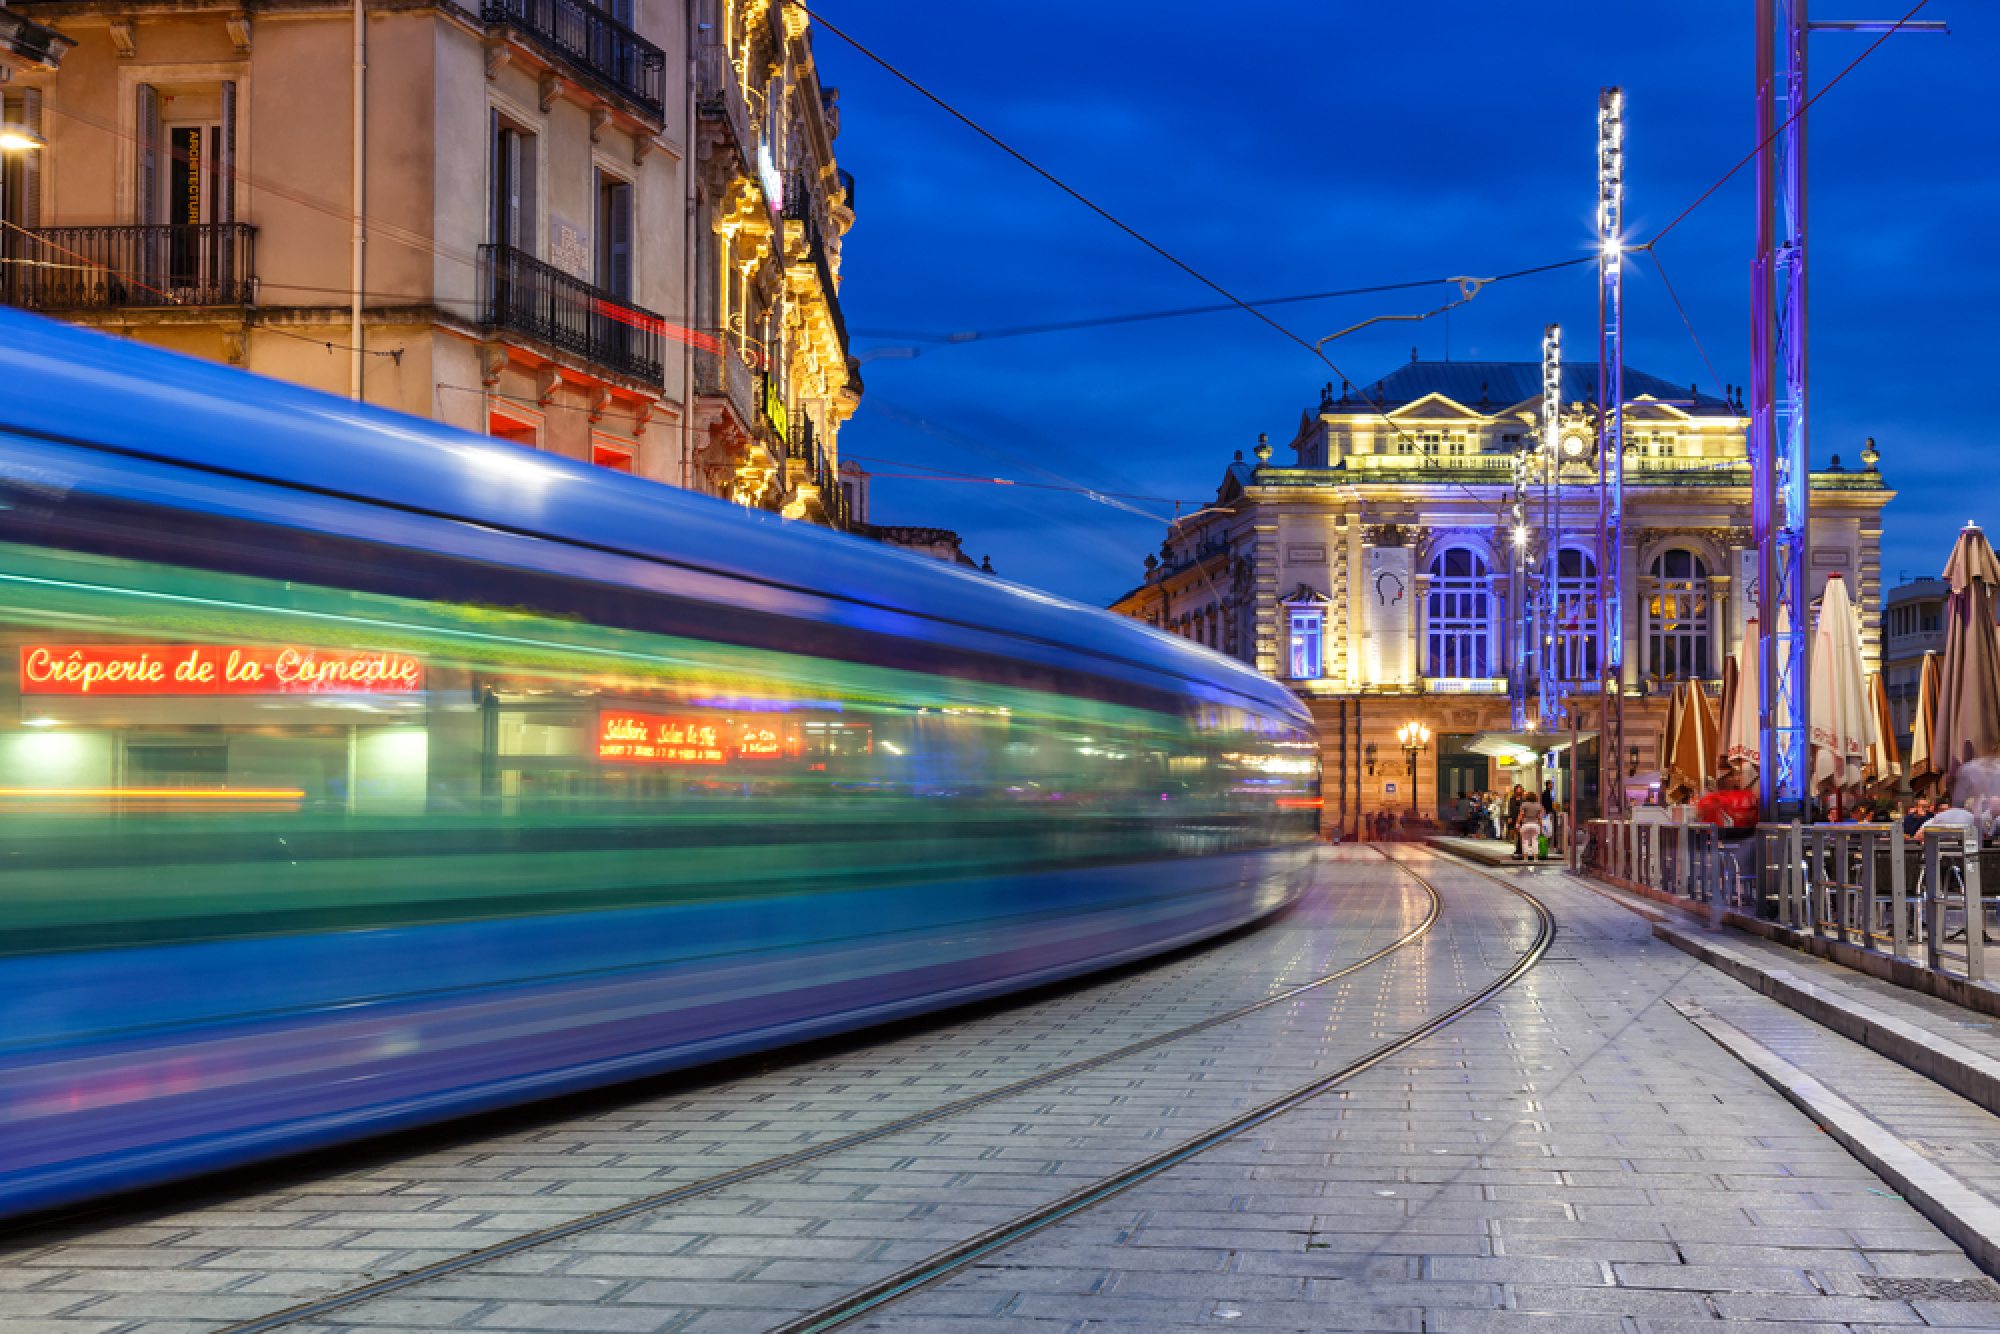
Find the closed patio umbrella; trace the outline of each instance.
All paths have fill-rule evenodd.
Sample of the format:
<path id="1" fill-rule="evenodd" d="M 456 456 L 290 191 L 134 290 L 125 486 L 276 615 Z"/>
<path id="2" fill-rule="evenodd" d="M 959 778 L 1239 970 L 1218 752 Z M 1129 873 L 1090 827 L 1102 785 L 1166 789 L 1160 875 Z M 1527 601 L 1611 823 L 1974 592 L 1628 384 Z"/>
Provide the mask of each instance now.
<path id="1" fill-rule="evenodd" d="M 1870 673 L 1867 679 L 1866 692 L 1875 722 L 1877 741 L 1869 750 L 1866 768 L 1866 782 L 1872 787 L 1895 788 L 1902 774 L 1903 768 L 1886 687 L 1880 673 Z"/>
<path id="2" fill-rule="evenodd" d="M 1668 767 L 1671 775 L 1670 788 L 1687 787 L 1697 797 L 1710 788 L 1718 737 L 1716 720 L 1700 681 L 1688 681 L 1681 688 L 1680 723 L 1673 751 L 1668 754 Z"/>
<path id="3" fill-rule="evenodd" d="M 1723 659 L 1723 687 L 1718 711 L 1716 715 L 1718 730 L 1717 740 L 1712 756 L 1712 777 L 1718 779 L 1732 772 L 1733 768 L 1727 754 L 1730 729 L 1735 716 L 1737 696 L 1740 688 L 1740 672 L 1735 656 L 1729 655 Z"/>
<path id="4" fill-rule="evenodd" d="M 1951 589 L 1946 605 L 1946 639 L 1940 669 L 1932 763 L 1942 774 L 1945 791 L 1949 792 L 1957 772 L 1967 761 L 2000 755 L 2000 637 L 1995 634 L 1994 588 L 2000 585 L 2000 560 L 1978 526 L 1970 524 L 1961 533 L 1943 574 Z"/>
<path id="5" fill-rule="evenodd" d="M 1923 655 L 1914 712 L 1908 767 L 1909 781 L 1913 791 L 1924 794 L 1936 785 L 1943 772 L 1935 745 L 1940 673 L 1938 655 L 1928 652 Z"/>
<path id="6" fill-rule="evenodd" d="M 1761 686 L 1760 641 L 1759 622 L 1753 617 L 1745 622 L 1741 648 L 1737 658 L 1738 671 L 1736 692 L 1729 714 L 1724 720 L 1723 759 L 1747 781 L 1755 776 L 1762 763 L 1760 706 Z"/>
<path id="7" fill-rule="evenodd" d="M 1684 729 L 1685 705 L 1683 687 L 1677 682 L 1673 689 L 1657 753 L 1662 777 L 1662 800 L 1681 787 L 1688 784 L 1688 777 L 1675 769 L 1674 761 L 1681 742 L 1681 736 Z"/>
<path id="8" fill-rule="evenodd" d="M 1873 716 L 1865 690 L 1865 673 L 1852 604 L 1846 592 L 1846 581 L 1836 574 L 1829 576 L 1823 593 L 1810 664 L 1809 714 L 1812 788 L 1815 792 L 1839 794 L 1857 791 L 1863 782 L 1868 750 L 1877 741 Z"/>

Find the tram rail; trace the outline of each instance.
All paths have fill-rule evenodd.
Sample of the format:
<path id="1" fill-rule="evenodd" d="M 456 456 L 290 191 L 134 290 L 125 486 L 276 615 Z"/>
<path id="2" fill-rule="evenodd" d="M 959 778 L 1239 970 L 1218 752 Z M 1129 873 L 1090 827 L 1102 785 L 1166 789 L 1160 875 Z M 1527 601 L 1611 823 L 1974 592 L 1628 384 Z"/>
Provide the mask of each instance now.
<path id="1" fill-rule="evenodd" d="M 228 1325 L 215 1334 L 270 1334 L 622 1221 L 628 1220 L 964 1113 L 1182 1039 L 1284 1003 L 1365 970 L 1427 937 L 1441 919 L 1445 900 L 1439 889 L 1408 863 L 1377 848 L 1386 861 L 1409 876 L 1429 895 L 1430 907 L 1423 920 L 1394 941 L 1358 961 L 1265 998 L 967 1098 L 955 1100 L 829 1142 L 741 1167 L 269 1314 Z M 1545 905 L 1520 887 L 1463 862 L 1443 857 L 1452 867 L 1494 882 L 1525 900 L 1536 915 L 1537 933 L 1527 949 L 1491 983 L 1336 1071 L 1296 1087 L 1167 1150 L 1130 1165 L 848 1294 L 839 1300 L 773 1327 L 772 1334 L 814 1334 L 835 1329 L 948 1277 L 996 1251 L 1069 1218 L 1318 1097 L 1434 1033 L 1498 995 L 1535 967 L 1554 939 L 1557 923 Z"/>

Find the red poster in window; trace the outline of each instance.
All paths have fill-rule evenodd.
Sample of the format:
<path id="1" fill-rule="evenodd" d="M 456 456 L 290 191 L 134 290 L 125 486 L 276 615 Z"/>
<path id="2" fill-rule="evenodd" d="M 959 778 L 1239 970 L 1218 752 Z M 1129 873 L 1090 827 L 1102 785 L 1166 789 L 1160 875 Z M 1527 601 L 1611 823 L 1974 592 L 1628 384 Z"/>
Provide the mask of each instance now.
<path id="1" fill-rule="evenodd" d="M 625 763 L 723 764 L 728 758 L 720 726 L 709 721 L 621 711 L 601 713 L 597 755 L 600 760 Z"/>
<path id="2" fill-rule="evenodd" d="M 423 668 L 418 660 L 401 654 L 300 647 L 184 645 L 23 646 L 20 663 L 21 692 L 25 695 L 174 695 L 410 694 L 424 690 Z"/>

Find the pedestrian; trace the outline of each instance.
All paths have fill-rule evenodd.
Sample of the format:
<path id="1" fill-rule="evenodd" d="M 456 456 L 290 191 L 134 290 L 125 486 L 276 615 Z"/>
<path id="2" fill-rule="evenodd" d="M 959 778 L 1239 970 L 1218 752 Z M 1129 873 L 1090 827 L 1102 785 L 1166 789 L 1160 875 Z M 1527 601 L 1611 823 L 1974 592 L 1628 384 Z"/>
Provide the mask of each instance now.
<path id="1" fill-rule="evenodd" d="M 1561 851 L 1561 845 L 1557 830 L 1558 822 L 1555 817 L 1560 813 L 1560 806 L 1556 798 L 1555 786 L 1552 780 L 1545 780 L 1541 797 L 1541 804 L 1544 810 L 1552 840 L 1551 851 Z"/>
<path id="2" fill-rule="evenodd" d="M 1530 795 L 1525 798 L 1519 807 L 1516 830 L 1515 860 L 1540 860 L 1539 840 L 1543 832 L 1542 824 L 1544 809 L 1537 797 Z"/>

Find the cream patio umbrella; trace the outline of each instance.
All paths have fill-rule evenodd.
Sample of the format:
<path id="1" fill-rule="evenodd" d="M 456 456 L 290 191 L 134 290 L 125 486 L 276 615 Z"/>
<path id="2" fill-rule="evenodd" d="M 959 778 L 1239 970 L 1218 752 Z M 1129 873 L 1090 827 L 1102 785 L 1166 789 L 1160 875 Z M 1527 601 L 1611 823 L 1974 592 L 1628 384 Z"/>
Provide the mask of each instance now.
<path id="1" fill-rule="evenodd" d="M 1913 717 L 1912 734 L 1907 769 L 1912 790 L 1924 794 L 1936 785 L 1943 772 L 1935 745 L 1940 672 L 1937 654 L 1928 652 L 1923 655 Z"/>
<path id="2" fill-rule="evenodd" d="M 1960 535 L 1943 574 L 1951 589 L 1946 605 L 1946 640 L 1940 667 L 1932 763 L 1941 773 L 1948 794 L 1957 772 L 1967 761 L 2000 755 L 2000 637 L 1996 637 L 1994 594 L 2000 583 L 2000 560 L 1978 526 L 1969 523 Z"/>
<path id="3" fill-rule="evenodd" d="M 1812 647 L 1808 712 L 1811 758 L 1811 786 L 1814 791 L 1838 795 L 1857 791 L 1863 783 L 1868 749 L 1878 741 L 1872 710 L 1865 689 L 1865 671 L 1852 603 L 1847 594 L 1845 580 L 1835 573 L 1827 578 Z"/>
<path id="4" fill-rule="evenodd" d="M 1760 706 L 1761 686 L 1760 633 L 1758 619 L 1752 618 L 1745 622 L 1743 638 L 1737 659 L 1737 686 L 1730 710 L 1723 720 L 1723 761 L 1747 782 L 1755 776 L 1762 763 Z"/>

